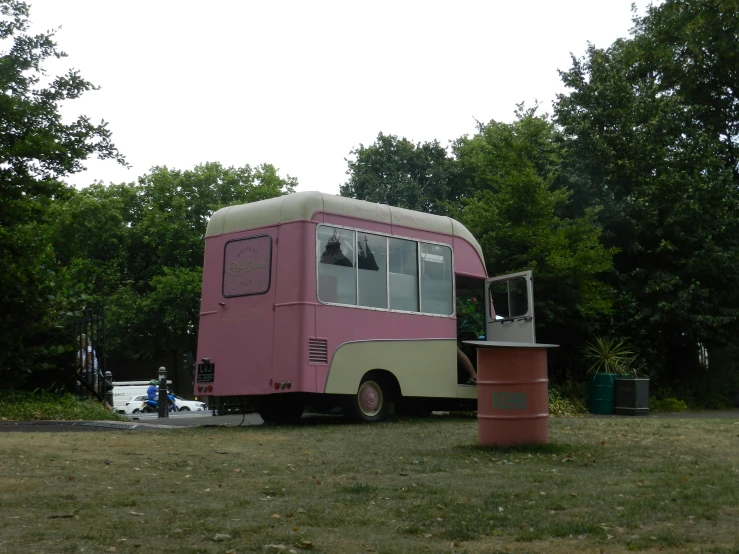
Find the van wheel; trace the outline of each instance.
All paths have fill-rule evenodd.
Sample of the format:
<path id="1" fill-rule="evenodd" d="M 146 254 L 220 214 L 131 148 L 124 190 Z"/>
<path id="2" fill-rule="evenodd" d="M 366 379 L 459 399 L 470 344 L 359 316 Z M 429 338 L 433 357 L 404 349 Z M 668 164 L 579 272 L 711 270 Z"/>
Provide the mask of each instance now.
<path id="1" fill-rule="evenodd" d="M 371 376 L 365 378 L 361 383 L 356 395 L 349 398 L 347 409 L 347 416 L 354 420 L 366 422 L 377 422 L 386 419 L 389 413 L 390 406 L 389 389 L 386 383 L 383 379 Z"/>

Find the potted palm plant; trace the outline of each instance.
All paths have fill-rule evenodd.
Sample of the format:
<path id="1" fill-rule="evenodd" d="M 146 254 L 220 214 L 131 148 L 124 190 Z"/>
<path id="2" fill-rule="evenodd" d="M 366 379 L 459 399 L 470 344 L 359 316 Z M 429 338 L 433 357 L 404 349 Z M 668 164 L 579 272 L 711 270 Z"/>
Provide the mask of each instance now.
<path id="1" fill-rule="evenodd" d="M 596 337 L 585 345 L 585 357 L 593 363 L 588 370 L 590 377 L 588 392 L 588 408 L 591 413 L 600 414 L 613 414 L 615 410 L 615 383 L 617 378 L 627 376 L 634 358 L 634 354 L 623 340 L 618 340 L 611 337 Z"/>

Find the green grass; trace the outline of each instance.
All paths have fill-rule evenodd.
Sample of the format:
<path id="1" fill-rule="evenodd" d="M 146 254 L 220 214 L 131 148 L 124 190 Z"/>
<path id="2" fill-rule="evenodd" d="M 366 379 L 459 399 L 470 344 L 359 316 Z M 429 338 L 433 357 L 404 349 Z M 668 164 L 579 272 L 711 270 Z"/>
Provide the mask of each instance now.
<path id="1" fill-rule="evenodd" d="M 550 419 L 550 444 L 510 449 L 483 448 L 476 444 L 476 420 L 434 416 L 427 419 L 406 419 L 375 425 L 311 425 L 292 427 L 214 427 L 182 430 L 79 433 L 4 433 L 0 440 L 0 552 L 141 552 L 157 544 L 179 553 L 270 552 L 264 545 L 282 545 L 289 549 L 331 553 L 542 552 L 738 552 L 737 525 L 739 518 L 739 420 L 590 417 Z"/>
<path id="2" fill-rule="evenodd" d="M 126 420 L 116 414 L 105 409 L 101 403 L 93 400 L 80 401 L 70 394 L 55 393 L 43 390 L 38 390 L 33 392 L 22 392 L 16 391 L 0 392 L 0 421 L 7 420 L 21 421 L 44 420 Z"/>

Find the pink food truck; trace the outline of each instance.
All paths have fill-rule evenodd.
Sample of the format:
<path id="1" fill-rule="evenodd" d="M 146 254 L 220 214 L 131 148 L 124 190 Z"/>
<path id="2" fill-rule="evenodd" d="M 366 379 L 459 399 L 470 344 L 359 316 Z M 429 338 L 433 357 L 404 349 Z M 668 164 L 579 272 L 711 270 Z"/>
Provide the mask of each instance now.
<path id="1" fill-rule="evenodd" d="M 471 348 L 458 341 L 481 338 L 499 341 L 534 342 L 533 293 L 530 271 L 488 279 L 480 246 L 470 232 L 455 219 L 315 192 L 303 192 L 219 210 L 210 219 L 206 233 L 195 387 L 197 397 L 207 397 L 211 409 L 222 411 L 231 408 L 258 412 L 266 422 L 289 422 L 299 419 L 305 408 L 318 411 L 338 411 L 362 421 L 381 421 L 394 411 L 425 412 L 436 409 L 476 409 L 476 387 L 457 365 L 458 347 Z M 455 308 L 457 298 L 484 298 L 484 336 L 460 336 Z M 474 351 L 467 351 L 474 364 Z"/>

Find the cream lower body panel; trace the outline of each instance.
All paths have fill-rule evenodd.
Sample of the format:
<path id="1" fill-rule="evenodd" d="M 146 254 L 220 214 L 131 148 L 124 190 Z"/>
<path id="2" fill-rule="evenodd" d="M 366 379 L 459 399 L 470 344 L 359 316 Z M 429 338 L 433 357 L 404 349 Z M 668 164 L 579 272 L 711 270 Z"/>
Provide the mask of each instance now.
<path id="1" fill-rule="evenodd" d="M 363 376 L 371 370 L 386 370 L 395 376 L 400 386 L 402 396 L 471 399 L 477 398 L 476 387 L 457 384 L 457 340 L 431 339 L 433 340 L 385 340 L 352 342 L 341 345 L 334 354 L 330 367 L 325 389 L 326 394 L 356 394 Z"/>

